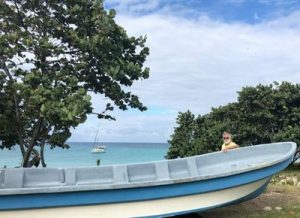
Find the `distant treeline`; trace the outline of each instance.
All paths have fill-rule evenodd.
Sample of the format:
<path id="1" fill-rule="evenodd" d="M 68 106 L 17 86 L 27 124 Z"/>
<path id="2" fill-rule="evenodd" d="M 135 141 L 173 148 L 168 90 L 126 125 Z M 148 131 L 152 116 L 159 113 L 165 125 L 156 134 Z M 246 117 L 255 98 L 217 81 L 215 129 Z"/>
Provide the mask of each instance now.
<path id="1" fill-rule="evenodd" d="M 222 133 L 225 131 L 231 132 L 236 143 L 243 146 L 283 141 L 293 141 L 300 145 L 300 84 L 292 84 L 288 82 L 283 82 L 280 84 L 275 82 L 271 85 L 259 85 L 255 87 L 244 87 L 238 94 L 238 101 L 216 108 L 212 108 L 211 112 L 202 116 L 197 116 L 189 111 L 185 112 L 180 112 L 177 118 L 177 127 L 174 128 L 174 132 L 170 137 L 169 144 L 171 145 L 166 157 L 170 159 L 179 157 L 183 157 L 206 153 L 220 150 L 222 142 Z"/>

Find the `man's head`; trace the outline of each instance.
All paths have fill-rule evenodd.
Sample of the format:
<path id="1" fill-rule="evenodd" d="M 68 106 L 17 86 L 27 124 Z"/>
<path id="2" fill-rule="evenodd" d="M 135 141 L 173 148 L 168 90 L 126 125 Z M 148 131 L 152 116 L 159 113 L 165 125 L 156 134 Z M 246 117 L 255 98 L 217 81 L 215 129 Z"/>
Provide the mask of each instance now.
<path id="1" fill-rule="evenodd" d="M 223 140 L 225 144 L 229 144 L 232 140 L 232 135 L 230 133 L 226 132 L 224 132 L 222 136 L 223 136 Z"/>

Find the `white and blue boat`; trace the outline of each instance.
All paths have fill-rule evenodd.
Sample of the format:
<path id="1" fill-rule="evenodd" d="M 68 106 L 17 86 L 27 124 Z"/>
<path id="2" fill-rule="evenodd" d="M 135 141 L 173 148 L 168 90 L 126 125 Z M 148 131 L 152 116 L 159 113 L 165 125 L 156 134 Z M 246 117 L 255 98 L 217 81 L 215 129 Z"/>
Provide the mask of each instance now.
<path id="1" fill-rule="evenodd" d="M 91 153 L 105 153 L 106 151 L 106 146 L 104 145 L 97 145 L 99 146 L 95 146 L 91 151 Z"/>
<path id="2" fill-rule="evenodd" d="M 292 161 L 296 148 L 296 144 L 292 142 L 283 142 L 281 143 L 265 144 L 234 149 L 225 153 L 217 152 L 185 158 L 137 164 L 118 165 L 94 167 L 68 168 L 35 168 L 25 169 L 21 168 L 9 169 L 2 169 L 0 175 L 0 217 L 11 218 L 78 218 L 159 217 L 170 216 L 206 210 L 240 202 L 254 198 L 263 192 L 273 175 L 286 168 Z"/>

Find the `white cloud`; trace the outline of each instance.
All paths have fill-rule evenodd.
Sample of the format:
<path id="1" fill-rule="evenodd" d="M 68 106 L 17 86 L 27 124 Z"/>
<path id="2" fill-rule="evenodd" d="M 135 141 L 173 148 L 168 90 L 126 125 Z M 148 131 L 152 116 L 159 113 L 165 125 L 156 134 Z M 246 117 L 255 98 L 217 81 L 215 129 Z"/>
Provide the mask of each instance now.
<path id="1" fill-rule="evenodd" d="M 150 49 L 150 55 L 146 64 L 151 70 L 149 79 L 137 83 L 131 88 L 149 108 L 158 107 L 172 112 L 168 114 L 153 114 L 115 111 L 117 122 L 109 122 L 103 121 L 102 133 L 104 141 L 166 141 L 172 130 L 175 123 L 176 112 L 191 109 L 193 113 L 208 113 L 212 106 L 219 106 L 236 100 L 237 93 L 243 86 L 253 86 L 261 83 L 266 84 L 276 81 L 300 82 L 300 64 L 299 60 L 300 40 L 300 12 L 296 12 L 288 16 L 254 25 L 239 23 L 227 23 L 216 21 L 204 16 L 191 20 L 179 17 L 163 15 L 159 13 L 141 17 L 125 15 L 117 15 L 117 22 L 126 29 L 129 35 L 148 35 L 147 44 Z M 89 118 L 88 122 L 77 129 L 72 139 L 86 141 L 91 138 L 96 130 L 97 123 L 95 119 Z M 85 136 L 86 132 L 89 136 Z"/>
<path id="2" fill-rule="evenodd" d="M 175 114 L 171 114 L 163 116 L 151 115 L 148 114 L 147 116 L 140 114 L 130 114 L 130 112 L 123 112 L 118 115 L 117 121 L 113 121 L 101 120 L 100 123 L 99 133 L 97 141 L 108 142 L 165 142 L 169 137 L 172 132 L 176 117 Z M 88 119 L 86 123 L 79 126 L 75 131 L 70 141 L 85 141 L 94 142 L 95 137 L 97 133 L 99 122 L 95 117 L 91 115 Z"/>
<path id="3" fill-rule="evenodd" d="M 275 19 L 275 20 L 268 21 L 265 25 L 269 28 L 271 28 L 275 30 L 275 31 L 279 30 L 280 31 L 285 31 L 289 30 L 292 32 L 294 32 L 299 33 L 300 27 L 300 11 L 296 11 L 288 16 L 283 17 Z"/>
<path id="4" fill-rule="evenodd" d="M 295 78 L 295 72 L 300 70 L 297 58 L 297 52 L 300 47 L 299 30 L 290 28 L 284 19 L 257 25 L 239 24 L 227 24 L 200 18 L 198 21 L 194 21 L 172 17 L 154 16 L 147 16 L 138 18 L 119 17 L 119 21 L 128 30 L 129 34 L 139 35 L 146 32 L 148 37 L 148 44 L 151 54 L 148 61 L 151 71 L 150 79 L 138 84 L 134 87 L 141 97 L 149 104 L 163 106 L 167 105 L 173 109 L 184 110 L 189 108 L 198 113 L 207 112 L 211 106 L 219 105 L 235 99 L 236 93 L 243 85 L 254 85 L 260 82 L 267 83 L 277 80 L 285 80 L 296 81 L 289 78 Z"/>

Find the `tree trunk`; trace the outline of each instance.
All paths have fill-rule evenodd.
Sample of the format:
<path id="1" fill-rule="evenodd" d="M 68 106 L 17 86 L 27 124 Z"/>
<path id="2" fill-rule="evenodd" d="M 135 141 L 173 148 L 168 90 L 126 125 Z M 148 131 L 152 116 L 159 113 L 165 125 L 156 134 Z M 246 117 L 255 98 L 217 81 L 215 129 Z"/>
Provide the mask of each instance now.
<path id="1" fill-rule="evenodd" d="M 44 153 L 45 141 L 43 141 L 43 143 L 41 145 L 40 155 L 41 157 L 41 162 L 43 167 L 47 167 L 46 162 L 45 164 Z"/>
<path id="2" fill-rule="evenodd" d="M 40 159 L 41 160 L 39 152 L 35 149 L 33 149 L 32 152 L 32 159 L 30 160 L 29 161 L 27 165 L 27 167 L 31 167 L 33 166 L 38 167 L 40 163 Z"/>
<path id="3" fill-rule="evenodd" d="M 25 150 L 24 143 L 20 126 L 21 121 L 20 120 L 20 114 L 19 109 L 17 92 L 16 91 L 14 87 L 13 92 L 13 96 L 15 109 L 16 117 L 16 130 L 19 143 L 20 150 L 21 150 L 23 158 L 25 155 Z M 15 81 L 13 77 L 9 71 L 9 70 L 7 67 L 5 62 L 6 60 L 0 62 L 0 67 L 3 68 L 5 73 L 8 77 L 10 82 L 13 84 L 15 83 Z"/>
<path id="4" fill-rule="evenodd" d="M 29 146 L 28 146 L 24 156 L 23 157 L 23 167 L 31 167 L 30 165 L 30 161 L 29 161 L 31 153 L 36 151 L 37 150 L 33 151 L 36 144 L 37 137 L 40 130 L 40 128 L 42 124 L 42 119 L 39 119 L 37 122 L 33 132 L 33 135 L 31 140 Z"/>

